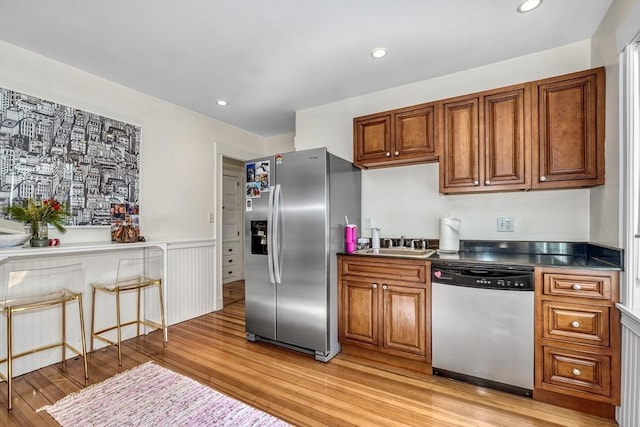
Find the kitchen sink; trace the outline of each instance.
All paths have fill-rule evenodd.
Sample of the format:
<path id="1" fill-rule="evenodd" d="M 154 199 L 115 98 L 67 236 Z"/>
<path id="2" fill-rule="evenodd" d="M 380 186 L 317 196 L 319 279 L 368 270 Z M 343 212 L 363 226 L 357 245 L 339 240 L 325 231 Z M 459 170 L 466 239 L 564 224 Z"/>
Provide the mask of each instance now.
<path id="1" fill-rule="evenodd" d="M 365 249 L 356 251 L 355 253 L 360 255 L 383 256 L 393 256 L 407 258 L 427 258 L 432 255 L 437 251 L 433 249 L 415 249 L 398 247 L 396 248 Z"/>

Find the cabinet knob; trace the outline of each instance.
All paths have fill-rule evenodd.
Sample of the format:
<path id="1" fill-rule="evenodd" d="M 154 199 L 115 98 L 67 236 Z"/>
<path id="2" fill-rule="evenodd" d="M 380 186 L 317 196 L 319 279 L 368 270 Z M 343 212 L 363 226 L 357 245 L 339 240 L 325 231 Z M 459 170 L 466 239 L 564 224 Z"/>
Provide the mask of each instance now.
<path id="1" fill-rule="evenodd" d="M 491 184 L 490 180 L 486 180 L 485 183 L 485 185 L 490 185 Z"/>
<path id="2" fill-rule="evenodd" d="M 545 180 L 546 182 L 546 177 L 545 176 L 541 176 L 540 179 L 540 181 L 544 182 Z"/>
<path id="3" fill-rule="evenodd" d="M 382 288 L 383 290 L 387 290 L 387 285 L 383 285 Z"/>
<path id="4" fill-rule="evenodd" d="M 580 290 L 582 289 L 581 285 L 577 284 L 573 284 L 572 288 L 575 290 Z"/>
<path id="5" fill-rule="evenodd" d="M 229 248 L 228 251 L 228 252 L 232 252 L 233 249 Z"/>
<path id="6" fill-rule="evenodd" d="M 229 259 L 231 260 L 228 260 L 228 263 L 233 263 L 233 260 Z"/>
<path id="7" fill-rule="evenodd" d="M 390 157 L 391 156 L 390 152 L 386 152 L 385 156 L 386 154 L 386 157 Z"/>
<path id="8" fill-rule="evenodd" d="M 378 285 L 374 283 L 373 285 L 372 283 L 372 288 L 375 289 L 376 289 Z"/>
<path id="9" fill-rule="evenodd" d="M 573 321 L 571 324 L 572 327 L 577 328 L 581 325 L 580 324 L 578 321 Z"/>
<path id="10" fill-rule="evenodd" d="M 579 369 L 575 368 L 572 370 L 572 374 L 575 376 L 577 376 L 581 375 L 581 371 Z"/>
<path id="11" fill-rule="evenodd" d="M 478 186 L 479 185 L 479 181 L 478 180 L 474 180 L 473 183 L 474 186 Z"/>
<path id="12" fill-rule="evenodd" d="M 396 150 L 394 153 L 395 156 L 398 156 L 399 154 L 398 150 L 397 152 Z"/>

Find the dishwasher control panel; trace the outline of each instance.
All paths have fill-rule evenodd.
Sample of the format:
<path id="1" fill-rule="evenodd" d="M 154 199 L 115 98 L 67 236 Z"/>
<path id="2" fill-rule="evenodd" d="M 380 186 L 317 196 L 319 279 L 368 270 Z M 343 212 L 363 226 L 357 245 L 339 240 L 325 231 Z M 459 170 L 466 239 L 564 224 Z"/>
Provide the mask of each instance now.
<path id="1" fill-rule="evenodd" d="M 511 270 L 476 268 L 454 267 L 440 268 L 437 266 L 432 266 L 432 282 L 455 286 L 522 291 L 534 291 L 534 284 L 533 271 Z"/>

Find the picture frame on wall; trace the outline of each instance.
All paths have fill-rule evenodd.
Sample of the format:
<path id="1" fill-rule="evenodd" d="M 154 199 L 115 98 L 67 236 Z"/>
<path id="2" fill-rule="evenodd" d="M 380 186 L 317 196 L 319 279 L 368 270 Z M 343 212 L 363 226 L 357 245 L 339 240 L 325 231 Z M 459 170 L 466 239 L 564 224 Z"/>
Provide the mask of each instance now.
<path id="1" fill-rule="evenodd" d="M 71 214 L 66 226 L 113 226 L 113 221 L 125 220 L 128 208 L 132 210 L 132 215 L 139 215 L 139 163 L 141 143 L 141 127 L 9 89 L 0 87 L 0 171 L 0 210 L 15 203 L 23 203 L 28 199 L 43 200 L 54 198 L 67 206 Z M 122 206 L 124 218 L 114 218 L 112 210 L 114 199 Z"/>

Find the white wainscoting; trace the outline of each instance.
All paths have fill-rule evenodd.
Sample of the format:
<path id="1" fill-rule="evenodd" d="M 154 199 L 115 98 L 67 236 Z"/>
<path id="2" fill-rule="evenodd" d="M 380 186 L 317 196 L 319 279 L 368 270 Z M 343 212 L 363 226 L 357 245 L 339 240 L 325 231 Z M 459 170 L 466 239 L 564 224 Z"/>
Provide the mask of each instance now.
<path id="1" fill-rule="evenodd" d="M 222 308 L 222 296 L 216 281 L 216 240 L 207 241 L 169 243 L 167 259 L 167 286 L 168 316 L 167 323 L 171 325 L 218 310 Z"/>
<path id="2" fill-rule="evenodd" d="M 626 311 L 625 308 L 619 305 L 622 315 L 622 329 L 621 333 L 622 349 L 622 362 L 621 405 L 618 409 L 616 417 L 620 427 L 636 427 L 640 426 L 640 320 L 637 315 Z"/>

